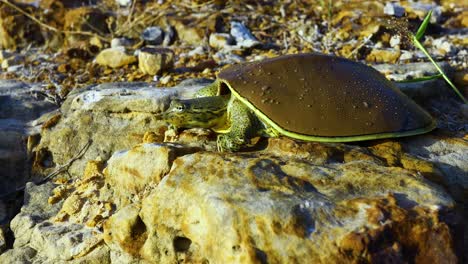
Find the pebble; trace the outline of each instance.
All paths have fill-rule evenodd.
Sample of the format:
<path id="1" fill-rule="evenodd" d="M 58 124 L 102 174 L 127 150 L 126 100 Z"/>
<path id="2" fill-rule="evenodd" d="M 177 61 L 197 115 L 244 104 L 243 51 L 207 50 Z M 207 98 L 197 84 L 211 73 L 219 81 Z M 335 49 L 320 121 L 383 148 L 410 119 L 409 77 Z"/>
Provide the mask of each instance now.
<path id="1" fill-rule="evenodd" d="M 154 26 L 153 27 L 149 27 L 144 30 L 141 36 L 141 37 L 147 44 L 154 45 L 159 45 L 163 43 L 164 37 L 164 32 L 160 27 Z"/>
<path id="2" fill-rule="evenodd" d="M 245 61 L 245 59 L 241 56 L 227 52 L 220 51 L 213 55 L 213 58 L 218 65 L 235 64 L 241 63 Z"/>
<path id="3" fill-rule="evenodd" d="M 117 3 L 121 6 L 129 6 L 132 2 L 132 0 L 116 0 Z"/>
<path id="4" fill-rule="evenodd" d="M 387 2 L 387 3 L 384 8 L 384 14 L 385 14 L 397 17 L 401 17 L 404 15 L 405 11 L 404 7 L 401 6 L 397 3 Z"/>
<path id="5" fill-rule="evenodd" d="M 111 41 L 111 48 L 124 47 L 128 47 L 132 45 L 132 43 L 129 39 L 125 38 L 113 38 Z"/>
<path id="6" fill-rule="evenodd" d="M 144 74 L 153 75 L 159 74 L 160 72 L 171 69 L 174 63 L 174 53 L 171 49 L 163 48 L 143 47 L 140 51 L 138 55 L 139 63 L 139 68 Z"/>
<path id="7" fill-rule="evenodd" d="M 260 44 L 260 42 L 252 35 L 250 31 L 243 23 L 234 21 L 231 21 L 231 28 L 230 33 L 235 39 L 238 47 L 249 48 Z"/>
<path id="8" fill-rule="evenodd" d="M 399 45 L 401 44 L 401 37 L 398 35 L 393 35 L 390 39 L 389 43 L 392 48 L 399 49 Z"/>
<path id="9" fill-rule="evenodd" d="M 443 53 L 443 55 L 455 53 L 456 49 L 453 44 L 444 37 L 442 37 L 433 40 L 432 45 L 437 49 Z"/>
<path id="10" fill-rule="evenodd" d="M 209 38 L 209 45 L 213 48 L 217 49 L 221 49 L 225 48 L 234 44 L 234 38 L 230 35 L 226 33 L 212 33 Z"/>
<path id="11" fill-rule="evenodd" d="M 401 50 L 400 49 L 401 53 L 399 60 L 402 61 L 404 61 L 413 59 L 413 53 L 410 51 L 405 50 Z"/>
<path id="12" fill-rule="evenodd" d="M 424 19 L 428 12 L 432 10 L 432 14 L 430 20 L 431 23 L 437 23 L 441 22 L 442 18 L 442 7 L 434 3 L 429 4 L 417 2 L 409 2 L 411 3 L 410 8 L 421 18 L 419 19 Z"/>
<path id="13" fill-rule="evenodd" d="M 118 47 L 114 48 L 110 48 L 102 50 L 97 56 L 96 58 L 96 62 L 100 65 L 107 66 L 113 68 L 117 68 L 133 63 L 137 61 L 136 56 L 130 55 L 127 54 L 124 47 Z"/>

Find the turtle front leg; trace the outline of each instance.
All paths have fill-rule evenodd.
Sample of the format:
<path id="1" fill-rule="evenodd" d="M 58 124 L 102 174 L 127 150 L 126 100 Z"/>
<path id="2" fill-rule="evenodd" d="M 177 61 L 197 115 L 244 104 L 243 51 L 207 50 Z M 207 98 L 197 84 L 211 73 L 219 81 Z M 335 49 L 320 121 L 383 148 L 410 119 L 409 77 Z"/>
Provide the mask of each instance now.
<path id="1" fill-rule="evenodd" d="M 230 128 L 228 132 L 224 134 L 218 135 L 217 141 L 217 145 L 218 151 L 231 151 L 229 152 L 237 151 L 249 143 L 252 138 L 259 135 L 259 132 L 263 130 L 263 125 L 258 119 L 254 113 L 238 100 L 233 100 L 230 104 L 228 111 L 228 117 L 230 124 Z"/>

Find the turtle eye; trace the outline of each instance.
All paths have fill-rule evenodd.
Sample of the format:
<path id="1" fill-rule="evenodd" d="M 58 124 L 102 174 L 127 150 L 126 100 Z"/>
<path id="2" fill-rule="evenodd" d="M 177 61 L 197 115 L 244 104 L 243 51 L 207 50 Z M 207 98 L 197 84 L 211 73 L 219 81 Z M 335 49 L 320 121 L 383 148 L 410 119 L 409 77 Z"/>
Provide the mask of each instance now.
<path id="1" fill-rule="evenodd" d="M 178 111 L 183 111 L 185 108 L 186 107 L 182 104 L 178 105 L 176 107 L 177 112 Z"/>

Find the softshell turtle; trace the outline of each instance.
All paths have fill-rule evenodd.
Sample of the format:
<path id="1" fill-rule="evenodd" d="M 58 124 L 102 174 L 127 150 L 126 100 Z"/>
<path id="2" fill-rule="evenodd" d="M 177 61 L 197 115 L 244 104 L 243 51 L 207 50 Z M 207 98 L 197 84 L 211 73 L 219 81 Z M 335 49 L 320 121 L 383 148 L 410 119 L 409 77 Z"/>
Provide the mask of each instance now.
<path id="1" fill-rule="evenodd" d="M 319 54 L 296 54 L 281 56 L 261 61 L 235 65 L 221 71 L 214 83 L 200 90 L 194 99 L 172 101 L 168 110 L 163 113 L 163 117 L 174 129 L 197 127 L 210 128 L 219 133 L 217 142 L 219 150 L 235 151 L 249 143 L 251 138 L 258 136 L 268 136 L 272 137 L 282 135 L 292 138 L 307 141 L 336 142 L 345 142 L 409 136 L 428 132 L 435 128 L 435 121 L 429 114 L 395 87 L 392 83 L 376 70 L 366 65 L 343 58 Z"/>

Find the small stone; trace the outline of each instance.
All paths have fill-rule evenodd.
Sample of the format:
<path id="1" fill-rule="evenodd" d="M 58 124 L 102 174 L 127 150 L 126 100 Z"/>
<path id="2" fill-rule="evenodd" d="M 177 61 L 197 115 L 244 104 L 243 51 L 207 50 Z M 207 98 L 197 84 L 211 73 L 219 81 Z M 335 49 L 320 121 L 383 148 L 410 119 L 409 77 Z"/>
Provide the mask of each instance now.
<path id="1" fill-rule="evenodd" d="M 397 3 L 387 2 L 387 3 L 384 8 L 384 13 L 388 15 L 399 17 L 403 16 L 405 12 L 405 9 Z"/>
<path id="2" fill-rule="evenodd" d="M 129 6 L 132 2 L 132 0 L 116 0 L 117 3 L 121 6 Z"/>
<path id="3" fill-rule="evenodd" d="M 133 63 L 137 61 L 136 57 L 132 55 L 128 55 L 125 51 L 125 47 L 118 47 L 116 48 L 110 48 L 102 50 L 97 56 L 96 58 L 96 62 L 100 65 L 107 66 L 113 68 L 117 68 Z"/>
<path id="4" fill-rule="evenodd" d="M 399 35 L 395 35 L 391 37 L 389 43 L 392 48 L 399 49 L 399 46 L 401 42 L 401 37 Z"/>
<path id="5" fill-rule="evenodd" d="M 129 39 L 125 38 L 113 38 L 111 41 L 111 48 L 124 47 L 128 47 L 132 45 L 131 41 Z"/>
<path id="6" fill-rule="evenodd" d="M 399 59 L 400 61 L 411 60 L 413 57 L 413 53 L 409 51 L 405 50 L 401 50 L 401 54 Z"/>
<path id="7" fill-rule="evenodd" d="M 172 68 L 174 61 L 174 53 L 172 50 L 164 48 L 154 48 L 146 47 L 141 49 L 138 55 L 139 61 L 139 68 L 143 73 L 151 75 L 155 75 L 161 72 Z"/>
<path id="8" fill-rule="evenodd" d="M 432 43 L 435 48 L 443 54 L 441 55 L 451 54 L 455 53 L 456 49 L 455 46 L 444 37 L 441 38 L 435 39 L 434 39 L 433 43 Z"/>
<path id="9" fill-rule="evenodd" d="M 231 28 L 230 33 L 235 39 L 238 47 L 249 48 L 260 44 L 260 42 L 253 36 L 248 28 L 242 23 L 234 21 L 231 22 Z"/>
<path id="10" fill-rule="evenodd" d="M 226 33 L 214 33 L 210 35 L 209 40 L 209 45 L 214 48 L 217 49 L 222 49 L 230 45 L 232 45 L 234 44 L 234 40 L 232 36 Z"/>
<path id="11" fill-rule="evenodd" d="M 410 2 L 409 12 L 413 12 L 422 20 L 426 16 L 428 12 L 432 10 L 432 14 L 430 19 L 430 23 L 437 23 L 441 22 L 442 18 L 442 7 L 434 3 L 433 3 L 432 3 Z"/>
<path id="12" fill-rule="evenodd" d="M 366 58 L 367 61 L 381 63 L 383 62 L 388 63 L 395 63 L 399 58 L 401 54 L 402 53 L 398 50 L 390 49 L 373 49 L 369 55 Z"/>
<path id="13" fill-rule="evenodd" d="M 235 64 L 241 63 L 245 61 L 244 57 L 228 52 L 228 53 L 222 51 L 218 51 L 213 57 L 213 58 L 218 65 Z"/>
<path id="14" fill-rule="evenodd" d="M 149 27 L 144 30 L 141 37 L 147 44 L 154 45 L 159 45 L 163 43 L 164 37 L 164 32 L 160 27 L 154 26 L 153 27 Z"/>

